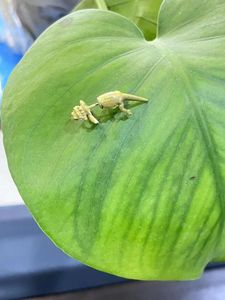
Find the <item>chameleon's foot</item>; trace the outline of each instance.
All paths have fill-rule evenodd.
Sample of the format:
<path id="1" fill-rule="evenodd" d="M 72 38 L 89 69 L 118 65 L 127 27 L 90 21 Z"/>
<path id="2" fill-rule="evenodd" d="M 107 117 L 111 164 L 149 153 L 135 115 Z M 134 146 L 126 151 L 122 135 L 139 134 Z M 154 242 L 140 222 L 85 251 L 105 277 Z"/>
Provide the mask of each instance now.
<path id="1" fill-rule="evenodd" d="M 74 107 L 72 113 L 71 112 L 72 119 L 77 120 L 88 120 L 94 124 L 99 124 L 99 122 L 93 115 L 90 109 L 90 107 L 93 107 L 93 105 L 89 106 L 82 100 L 80 100 L 80 105 Z"/>
<path id="2" fill-rule="evenodd" d="M 128 108 L 127 110 L 124 106 L 124 103 L 120 104 L 119 107 L 120 111 L 125 113 L 128 117 L 132 115 L 132 113 Z"/>
<path id="3" fill-rule="evenodd" d="M 128 115 L 126 116 L 131 116 L 132 114 L 133 113 L 129 110 L 128 109 L 126 113 Z"/>
<path id="4" fill-rule="evenodd" d="M 72 113 L 71 114 L 71 118 L 75 120 L 87 120 L 87 116 L 85 112 L 82 108 L 81 106 L 75 106 L 73 109 Z"/>

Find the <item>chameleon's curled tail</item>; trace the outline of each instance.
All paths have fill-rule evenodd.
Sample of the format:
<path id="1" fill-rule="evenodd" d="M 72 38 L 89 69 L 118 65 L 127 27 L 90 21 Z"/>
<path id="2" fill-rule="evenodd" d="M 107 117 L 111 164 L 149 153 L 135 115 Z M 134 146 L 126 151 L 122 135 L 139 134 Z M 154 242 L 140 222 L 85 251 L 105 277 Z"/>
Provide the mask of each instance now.
<path id="1" fill-rule="evenodd" d="M 127 100 L 134 101 L 138 101 L 147 102 L 148 100 L 148 99 L 134 95 L 130 94 L 123 93 L 124 101 L 125 99 Z"/>

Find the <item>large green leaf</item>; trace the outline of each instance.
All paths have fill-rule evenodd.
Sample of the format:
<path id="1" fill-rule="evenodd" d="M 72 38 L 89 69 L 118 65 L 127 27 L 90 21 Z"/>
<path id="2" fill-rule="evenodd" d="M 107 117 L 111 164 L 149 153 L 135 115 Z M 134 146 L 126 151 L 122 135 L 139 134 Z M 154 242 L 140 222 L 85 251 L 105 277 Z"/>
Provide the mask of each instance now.
<path id="1" fill-rule="evenodd" d="M 208 262 L 225 256 L 224 218 L 225 200 L 225 143 L 224 139 L 225 119 L 225 0 L 166 0 L 161 7 L 159 18 L 158 37 L 152 42 L 147 42 L 137 27 L 127 19 L 114 13 L 97 10 L 85 10 L 73 13 L 56 23 L 45 32 L 28 52 L 9 80 L 3 100 L 3 125 L 5 146 L 12 175 L 23 198 L 40 226 L 52 240 L 68 254 L 95 268 L 126 277 L 142 279 L 192 279 L 200 276 L 204 267 Z M 107 112 L 96 109 L 95 113 L 100 122 L 97 126 L 70 120 L 70 114 L 73 106 L 83 99 L 88 103 L 93 103 L 98 95 L 114 90 L 119 90 L 149 98 L 150 103 L 130 107 L 134 115 L 128 119 L 118 111 Z"/>
<path id="2" fill-rule="evenodd" d="M 118 13 L 125 16 L 139 26 L 147 40 L 153 40 L 156 36 L 157 22 L 157 18 L 160 5 L 162 2 L 162 0 L 107 0 L 103 0 L 108 10 Z M 75 10 L 85 9 L 92 8 L 99 8 L 98 1 L 94 0 L 83 0 L 76 6 Z"/>

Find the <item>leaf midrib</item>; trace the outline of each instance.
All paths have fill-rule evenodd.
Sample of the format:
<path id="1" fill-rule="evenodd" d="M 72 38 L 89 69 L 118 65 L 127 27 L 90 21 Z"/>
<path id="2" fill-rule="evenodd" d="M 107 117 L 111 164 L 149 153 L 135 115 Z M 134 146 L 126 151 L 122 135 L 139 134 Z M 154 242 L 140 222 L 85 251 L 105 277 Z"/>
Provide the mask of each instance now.
<path id="1" fill-rule="evenodd" d="M 164 43 L 158 39 L 154 41 L 155 46 L 158 47 L 159 51 L 164 55 L 170 65 L 172 66 L 172 70 L 176 78 L 181 78 L 180 82 L 183 84 L 187 97 L 188 104 L 192 111 L 192 116 L 194 116 L 195 122 L 198 128 L 202 141 L 205 146 L 205 151 L 208 157 L 209 162 L 213 173 L 215 177 L 214 181 L 216 186 L 217 193 L 220 203 L 222 213 L 224 213 L 225 207 L 224 200 L 222 196 L 225 190 L 225 186 L 221 171 L 217 161 L 215 148 L 217 147 L 215 143 L 209 127 L 206 120 L 203 112 L 200 106 L 199 107 L 200 100 L 198 101 L 196 93 L 194 93 L 192 86 L 191 88 L 190 79 L 188 73 L 182 65 L 181 58 L 178 53 L 171 49 Z M 224 221 L 220 223 L 222 228 Z M 176 56 L 176 59 L 174 60 L 173 56 Z M 180 74 L 178 77 L 176 73 Z M 176 72 L 173 71 L 176 70 Z"/>

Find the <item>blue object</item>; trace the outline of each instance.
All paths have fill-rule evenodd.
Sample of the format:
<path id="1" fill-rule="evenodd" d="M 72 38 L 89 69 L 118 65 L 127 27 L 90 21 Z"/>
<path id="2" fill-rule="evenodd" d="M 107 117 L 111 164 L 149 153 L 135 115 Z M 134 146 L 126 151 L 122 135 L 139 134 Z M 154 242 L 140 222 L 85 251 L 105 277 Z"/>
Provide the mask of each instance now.
<path id="1" fill-rule="evenodd" d="M 5 85 L 10 74 L 12 70 L 19 61 L 23 55 L 15 53 L 12 49 L 7 46 L 6 44 L 0 43 L 0 79 L 2 88 L 4 88 Z"/>
<path id="2" fill-rule="evenodd" d="M 0 105 L 1 103 L 1 99 L 2 91 L 6 84 L 8 78 L 11 72 L 15 66 L 19 61 L 21 59 L 22 55 L 14 52 L 14 50 L 9 47 L 5 42 L 5 34 L 4 23 L 1 17 L 0 18 Z"/>

